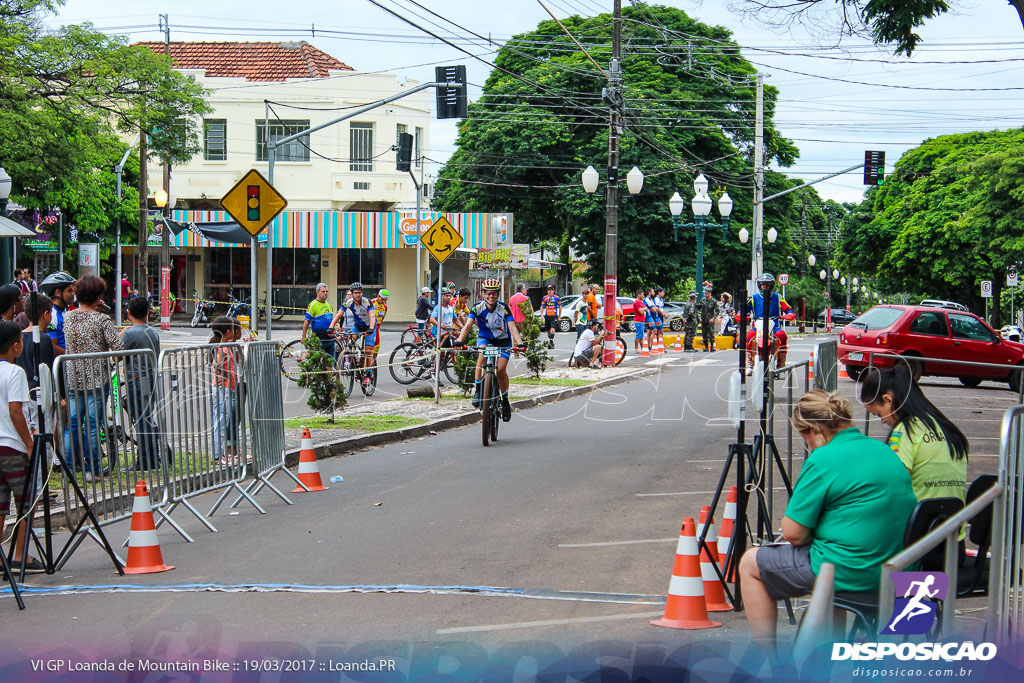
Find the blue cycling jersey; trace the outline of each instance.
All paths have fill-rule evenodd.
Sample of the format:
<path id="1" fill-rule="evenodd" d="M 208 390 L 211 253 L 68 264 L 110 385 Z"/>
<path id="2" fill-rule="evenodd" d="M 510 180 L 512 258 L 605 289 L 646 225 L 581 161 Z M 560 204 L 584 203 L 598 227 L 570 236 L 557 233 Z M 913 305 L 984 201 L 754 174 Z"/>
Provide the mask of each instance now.
<path id="1" fill-rule="evenodd" d="M 509 323 L 513 322 L 512 312 L 504 302 L 498 301 L 493 311 L 488 309 L 485 301 L 480 301 L 470 309 L 468 317 L 476 322 L 478 329 L 478 338 L 489 343 L 494 342 L 507 342 L 510 338 Z"/>
<path id="2" fill-rule="evenodd" d="M 358 305 L 354 302 L 348 305 L 347 308 L 352 314 L 353 324 L 352 333 L 362 333 L 370 330 L 370 312 L 375 309 L 374 302 L 364 299 Z"/>

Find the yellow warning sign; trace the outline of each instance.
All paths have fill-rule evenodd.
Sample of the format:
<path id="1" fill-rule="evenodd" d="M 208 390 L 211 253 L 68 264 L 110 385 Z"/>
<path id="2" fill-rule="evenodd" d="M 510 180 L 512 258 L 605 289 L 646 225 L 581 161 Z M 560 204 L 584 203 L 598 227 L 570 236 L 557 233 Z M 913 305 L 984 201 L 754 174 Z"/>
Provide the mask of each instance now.
<path id="1" fill-rule="evenodd" d="M 439 217 L 423 236 L 423 243 L 426 249 L 440 262 L 444 262 L 463 242 L 463 236 L 443 217 Z"/>
<path id="2" fill-rule="evenodd" d="M 257 169 L 251 169 L 220 201 L 221 206 L 248 232 L 254 236 L 263 230 L 265 226 L 283 211 L 287 205 L 287 201 Z"/>

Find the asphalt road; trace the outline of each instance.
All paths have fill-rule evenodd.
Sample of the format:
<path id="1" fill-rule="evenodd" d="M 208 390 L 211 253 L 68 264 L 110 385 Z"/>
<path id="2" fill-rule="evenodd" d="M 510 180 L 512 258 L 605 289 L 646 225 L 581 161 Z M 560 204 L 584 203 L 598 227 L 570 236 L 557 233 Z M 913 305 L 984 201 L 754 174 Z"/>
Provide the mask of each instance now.
<path id="1" fill-rule="evenodd" d="M 725 390 L 736 352 L 659 358 L 661 373 L 573 399 L 521 412 L 501 428 L 498 444 L 483 449 L 477 425 L 320 462 L 322 477 L 344 476 L 326 492 L 296 495 L 290 507 L 266 491 L 260 495 L 266 516 L 242 504 L 234 515 L 223 509 L 212 518 L 220 532 L 207 533 L 181 509 L 174 515 L 197 539 L 188 545 L 165 526 L 159 531 L 165 561 L 178 566 L 172 572 L 118 578 L 97 545 L 87 542 L 55 576 L 32 576 L 30 583 L 38 586 L 119 584 L 152 587 L 155 591 L 27 595 L 29 610 L 16 614 L 11 600 L 0 601 L 9 623 L 1 662 L 47 652 L 86 657 L 223 658 L 235 661 L 251 657 L 352 658 L 367 654 L 398 658 L 399 664 L 444 672 L 527 655 L 535 666 L 568 658 L 631 657 L 683 648 L 705 657 L 699 668 L 731 671 L 750 642 L 742 614 L 716 614 L 725 627 L 704 631 L 675 631 L 649 625 L 663 608 L 641 596 L 665 596 L 681 521 L 709 503 L 735 432 L 725 421 Z M 925 392 L 967 431 L 972 447 L 969 476 L 996 468 L 999 416 L 1016 398 L 1005 386 L 988 383 L 972 390 L 944 381 L 925 380 Z M 206 583 L 264 585 L 268 592 L 173 592 L 171 587 Z M 303 593 L 276 591 L 273 584 L 308 584 L 323 592 Z M 813 338 L 794 340 L 791 361 L 805 359 Z M 127 523 L 107 528 L 116 545 L 127 536 Z M 357 586 L 405 586 L 397 592 L 358 592 Z M 775 428 L 784 459 L 787 455 L 784 420 Z M 195 504 L 206 511 L 214 500 L 206 495 Z M 852 396 L 853 383 L 843 379 L 842 390 Z M 273 481 L 287 489 L 289 481 L 280 474 Z M 802 461 L 800 449 L 793 454 L 796 471 Z M 870 434 L 883 436 L 876 420 Z M 479 587 L 502 589 L 493 596 Z M 784 506 L 777 502 L 775 526 Z"/>

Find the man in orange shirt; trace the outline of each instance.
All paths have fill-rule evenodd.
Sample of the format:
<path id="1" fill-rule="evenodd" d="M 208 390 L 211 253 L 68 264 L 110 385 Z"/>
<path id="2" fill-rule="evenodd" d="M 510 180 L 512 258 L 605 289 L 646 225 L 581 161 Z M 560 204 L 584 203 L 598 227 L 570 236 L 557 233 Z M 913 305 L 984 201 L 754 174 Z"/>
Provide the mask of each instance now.
<path id="1" fill-rule="evenodd" d="M 601 293 L 601 289 L 599 285 L 595 284 L 590 287 L 590 297 L 587 301 L 588 305 L 588 320 L 597 320 L 599 312 L 600 305 L 596 296 Z"/>

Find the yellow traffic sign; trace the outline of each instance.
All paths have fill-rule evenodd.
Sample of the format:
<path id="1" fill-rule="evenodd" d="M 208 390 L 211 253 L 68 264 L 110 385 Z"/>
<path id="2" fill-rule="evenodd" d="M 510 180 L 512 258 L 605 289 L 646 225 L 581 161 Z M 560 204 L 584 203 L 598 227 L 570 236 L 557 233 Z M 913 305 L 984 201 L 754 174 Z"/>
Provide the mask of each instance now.
<path id="1" fill-rule="evenodd" d="M 423 235 L 423 244 L 439 263 L 443 263 L 463 242 L 463 236 L 443 217 L 439 217 Z"/>
<path id="2" fill-rule="evenodd" d="M 220 201 L 221 206 L 249 233 L 254 236 L 263 230 L 265 226 L 282 212 L 287 207 L 287 201 L 258 170 L 252 168 Z"/>

